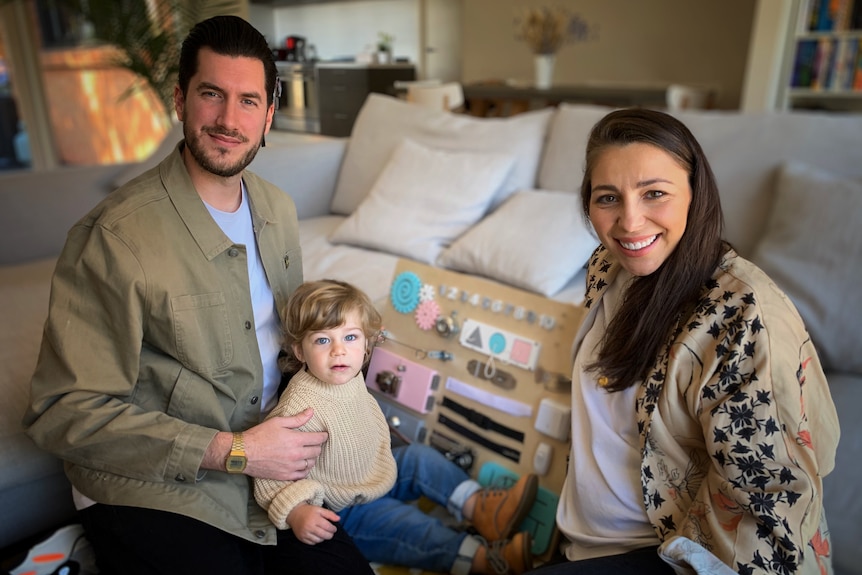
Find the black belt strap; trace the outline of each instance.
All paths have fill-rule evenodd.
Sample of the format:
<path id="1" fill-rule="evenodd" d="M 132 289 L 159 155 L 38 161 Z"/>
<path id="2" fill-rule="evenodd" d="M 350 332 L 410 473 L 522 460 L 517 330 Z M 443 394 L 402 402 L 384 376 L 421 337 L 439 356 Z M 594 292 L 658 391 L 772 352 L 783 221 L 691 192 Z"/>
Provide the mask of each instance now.
<path id="1" fill-rule="evenodd" d="M 473 409 L 463 405 L 449 398 L 444 396 L 442 406 L 450 409 L 466 418 L 467 420 L 483 429 L 494 431 L 508 437 L 523 443 L 524 439 L 524 433 L 496 422 L 487 416 Z"/>
<path id="2" fill-rule="evenodd" d="M 438 414 L 438 422 L 458 433 L 468 439 L 517 463 L 520 463 L 520 452 L 516 450 L 494 442 L 488 439 L 452 420 L 442 414 Z"/>

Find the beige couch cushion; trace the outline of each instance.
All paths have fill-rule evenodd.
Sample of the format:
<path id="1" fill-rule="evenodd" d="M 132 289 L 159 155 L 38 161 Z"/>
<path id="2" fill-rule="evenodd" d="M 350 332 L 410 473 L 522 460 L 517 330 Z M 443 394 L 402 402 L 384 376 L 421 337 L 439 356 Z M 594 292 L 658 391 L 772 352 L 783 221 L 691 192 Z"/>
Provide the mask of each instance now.
<path id="1" fill-rule="evenodd" d="M 116 176 L 112 182 L 115 189 L 127 183 L 136 177 L 155 167 L 167 156 L 171 153 L 179 142 L 183 137 L 183 123 L 174 123 L 166 134 L 159 146 L 144 160 L 131 164 Z"/>
<path id="2" fill-rule="evenodd" d="M 743 256 L 750 257 L 760 237 L 771 206 L 776 170 L 785 161 L 801 161 L 833 173 L 854 178 L 862 177 L 862 162 L 860 158 L 860 135 L 862 131 L 862 114 L 846 115 L 811 112 L 775 113 L 741 113 L 734 111 L 680 111 L 674 115 L 685 123 L 701 144 L 717 178 L 725 216 L 726 236 Z M 578 191 L 583 174 L 583 159 L 587 137 L 591 128 L 611 108 L 566 104 L 561 104 L 549 128 L 549 138 L 539 174 L 539 188 Z"/>
<path id="3" fill-rule="evenodd" d="M 0 458 L 4 463 L 4 470 L 0 477 L 0 507 L 6 511 L 7 520 L 0 522 L 0 548 L 18 541 L 28 535 L 53 527 L 70 519 L 74 512 L 69 484 L 63 472 L 62 462 L 55 457 L 37 448 L 23 428 L 22 419 L 30 397 L 30 380 L 36 364 L 40 346 L 43 325 L 47 316 L 50 282 L 55 263 L 54 257 L 18 265 L 0 266 L 0 299 L 3 303 L 3 320 L 0 324 L 0 395 L 3 407 L 0 413 Z"/>
<path id="4" fill-rule="evenodd" d="M 783 166 L 777 177 L 774 203 L 763 236 L 752 257 L 752 261 L 762 268 L 787 294 L 797 307 L 816 346 L 825 369 L 862 374 L 862 357 L 859 333 L 862 320 L 862 235 L 862 182 L 839 178 L 801 163 L 794 162 Z"/>
<path id="5" fill-rule="evenodd" d="M 435 149 L 424 146 L 406 138 L 397 147 L 369 193 L 355 210 L 330 236 L 332 243 L 345 243 L 396 254 L 432 265 L 442 250 L 484 215 L 495 193 L 511 170 L 514 160 L 512 155 Z"/>
<path id="6" fill-rule="evenodd" d="M 506 118 L 481 119 L 423 107 L 387 96 L 372 93 L 368 97 L 356 120 L 341 168 L 331 207 L 333 214 L 350 215 L 366 196 L 382 171 L 397 144 L 407 138 L 433 148 L 507 154 L 515 157 L 515 165 L 492 203 L 492 207 L 500 204 L 509 195 L 520 188 L 533 188 L 552 109 L 546 109 Z"/>
<path id="7" fill-rule="evenodd" d="M 55 257 L 14 266 L 0 266 L 0 299 L 3 303 L 4 315 L 0 331 L 0 394 L 6 407 L 3 411 L 5 417 L 0 417 L 0 440 L 23 432 L 22 418 L 29 400 L 30 380 L 36 365 L 42 334 L 42 327 L 47 317 L 50 283 L 55 263 Z"/>
<path id="8" fill-rule="evenodd" d="M 586 147 L 588 136 L 594 125 L 612 109 L 607 107 L 569 104 L 564 103 L 559 105 L 548 129 L 548 139 L 538 175 L 538 187 L 542 189 L 579 192 L 583 176 Z"/>
<path id="9" fill-rule="evenodd" d="M 550 297 L 556 294 L 581 270 L 598 244 L 598 240 L 584 219 L 579 199 L 575 194 L 543 190 L 522 190 L 513 195 L 500 207 L 466 232 L 437 258 L 437 265 L 459 271 L 483 276 Z"/>
<path id="10" fill-rule="evenodd" d="M 862 520 L 862 499 L 860 495 L 862 483 L 862 426 L 858 412 L 862 404 L 862 376 L 831 372 L 828 375 L 829 386 L 841 425 L 841 435 L 836 455 L 836 469 L 823 479 L 824 505 L 833 545 L 833 563 L 836 575 L 848 575 L 852 573 L 862 573 Z"/>

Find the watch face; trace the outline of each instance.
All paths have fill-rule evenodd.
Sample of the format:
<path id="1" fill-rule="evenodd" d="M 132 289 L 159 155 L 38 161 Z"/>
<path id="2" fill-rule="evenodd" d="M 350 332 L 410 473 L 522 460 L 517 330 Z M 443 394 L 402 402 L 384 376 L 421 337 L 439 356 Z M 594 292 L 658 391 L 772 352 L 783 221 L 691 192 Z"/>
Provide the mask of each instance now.
<path id="1" fill-rule="evenodd" d="M 231 456 L 227 458 L 226 464 L 226 468 L 227 472 L 232 473 L 239 473 L 243 471 L 246 467 L 247 461 L 245 457 L 237 456 Z"/>

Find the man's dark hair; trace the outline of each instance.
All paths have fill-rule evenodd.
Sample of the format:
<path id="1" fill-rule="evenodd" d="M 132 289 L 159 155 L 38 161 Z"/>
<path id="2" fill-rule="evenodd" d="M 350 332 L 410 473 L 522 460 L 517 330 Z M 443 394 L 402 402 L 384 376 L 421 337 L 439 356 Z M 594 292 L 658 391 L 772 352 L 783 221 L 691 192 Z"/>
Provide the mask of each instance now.
<path id="1" fill-rule="evenodd" d="M 208 48 L 220 55 L 234 57 L 245 57 L 259 59 L 264 67 L 267 98 L 267 107 L 273 103 L 277 72 L 271 51 L 263 35 L 250 24 L 240 17 L 229 15 L 219 15 L 200 22 L 192 28 L 182 44 L 179 65 L 178 82 L 183 95 L 187 95 L 190 80 L 198 70 L 198 54 L 201 48 Z"/>

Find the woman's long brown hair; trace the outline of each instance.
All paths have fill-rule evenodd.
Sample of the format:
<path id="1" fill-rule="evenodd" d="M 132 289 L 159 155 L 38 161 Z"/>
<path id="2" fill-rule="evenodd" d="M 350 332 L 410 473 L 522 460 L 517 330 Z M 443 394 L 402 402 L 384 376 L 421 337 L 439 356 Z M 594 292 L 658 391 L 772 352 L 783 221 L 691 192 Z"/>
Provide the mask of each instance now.
<path id="1" fill-rule="evenodd" d="M 618 391 L 636 384 L 645 378 L 684 313 L 693 310 L 705 282 L 713 275 L 724 250 L 722 241 L 723 221 L 717 184 L 704 152 L 688 128 L 680 121 L 666 113 L 641 108 L 612 111 L 593 127 L 587 143 L 585 174 L 581 188 L 582 208 L 588 219 L 592 186 L 591 175 L 598 159 L 608 148 L 637 143 L 650 144 L 670 154 L 688 174 L 692 196 L 685 230 L 676 248 L 662 265 L 650 275 L 635 278 L 625 293 L 623 300 L 604 335 L 597 360 L 586 369 L 607 378 L 606 390 Z"/>

